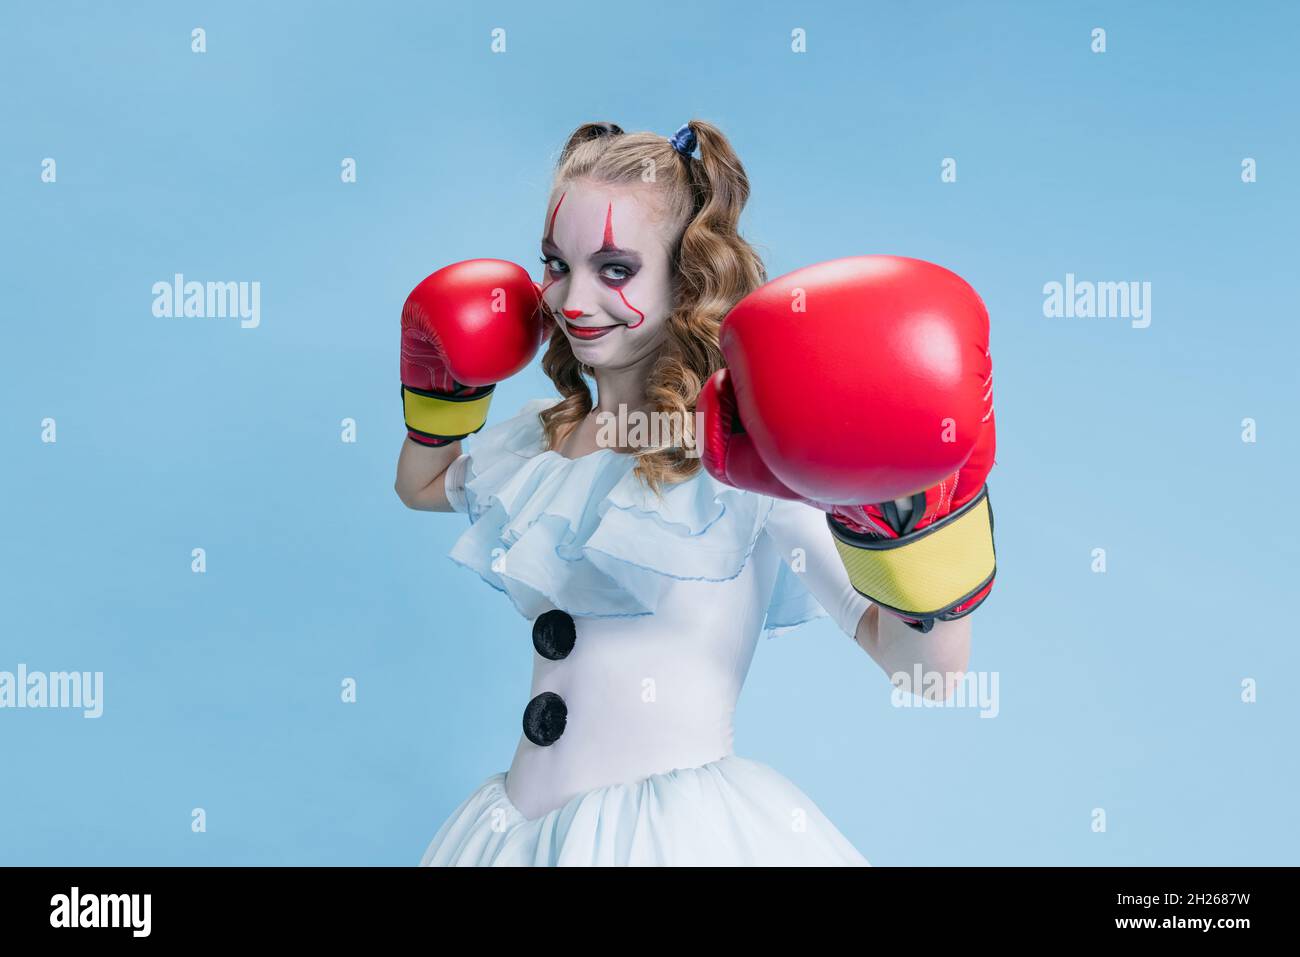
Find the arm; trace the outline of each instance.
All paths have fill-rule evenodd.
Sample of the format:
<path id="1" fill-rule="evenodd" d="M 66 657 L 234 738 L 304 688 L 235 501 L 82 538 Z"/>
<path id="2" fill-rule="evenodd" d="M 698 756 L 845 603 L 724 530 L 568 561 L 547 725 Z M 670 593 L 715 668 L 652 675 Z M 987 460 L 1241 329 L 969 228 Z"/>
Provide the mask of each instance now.
<path id="1" fill-rule="evenodd" d="M 539 290 L 522 267 L 505 261 L 480 259 L 453 264 L 428 276 L 408 296 L 401 315 L 401 390 L 407 435 L 398 460 L 395 491 L 403 503 L 413 509 L 431 511 L 462 511 L 455 497 L 448 498 L 447 479 L 464 475 L 460 440 L 484 426 L 495 384 L 524 368 L 536 352 L 547 329 L 541 316 Z"/>
<path id="2" fill-rule="evenodd" d="M 969 616 L 950 621 L 936 621 L 929 634 L 922 634 L 911 628 L 897 616 L 881 613 L 880 607 L 872 604 L 861 617 L 854 639 L 890 677 L 894 686 L 911 691 L 912 677 L 917 668 L 923 673 L 936 672 L 944 675 L 942 700 L 948 700 L 969 664 L 971 628 Z M 923 697 L 935 699 L 932 689 L 923 681 Z"/>
<path id="3" fill-rule="evenodd" d="M 900 257 L 862 256 L 819 264 L 771 281 L 743 298 L 723 319 L 720 337 L 727 366 L 710 377 L 698 397 L 704 467 L 720 481 L 812 505 L 826 513 L 825 522 L 851 587 L 871 602 L 850 633 L 894 679 L 900 670 L 959 672 L 969 660 L 969 627 L 959 623 L 989 595 L 996 573 L 992 513 L 985 484 L 995 453 L 988 312 L 978 294 L 959 276 L 934 264 Z"/>
<path id="4" fill-rule="evenodd" d="M 448 512 L 456 511 L 447 497 L 445 484 L 449 467 L 457 460 L 461 453 L 461 442 L 457 441 L 441 446 L 427 446 L 408 439 L 403 442 L 397 465 L 395 490 L 402 503 L 411 509 L 427 511 Z"/>
<path id="5" fill-rule="evenodd" d="M 936 622 L 929 633 L 919 633 L 894 614 L 881 614 L 881 609 L 856 591 L 839 556 L 822 512 L 802 502 L 776 499 L 765 530 L 785 562 L 794 570 L 796 557 L 800 577 L 817 600 L 845 634 L 849 635 L 881 668 L 897 687 L 896 674 L 904 672 L 909 682 L 918 664 L 922 672 L 953 673 L 944 683 L 946 700 L 969 660 L 970 618 Z"/>
<path id="6" fill-rule="evenodd" d="M 950 621 L 936 621 L 928 634 L 919 633 L 896 615 L 882 614 L 879 606 L 872 604 L 862 616 L 854 637 L 857 642 L 883 669 L 896 687 L 910 690 L 916 670 L 944 674 L 942 700 L 947 700 L 969 664 L 970 650 L 970 617 L 964 617 Z M 912 500 L 899 498 L 894 503 L 902 521 L 906 521 L 912 510 Z M 934 699 L 933 688 L 922 681 L 922 697 Z"/>

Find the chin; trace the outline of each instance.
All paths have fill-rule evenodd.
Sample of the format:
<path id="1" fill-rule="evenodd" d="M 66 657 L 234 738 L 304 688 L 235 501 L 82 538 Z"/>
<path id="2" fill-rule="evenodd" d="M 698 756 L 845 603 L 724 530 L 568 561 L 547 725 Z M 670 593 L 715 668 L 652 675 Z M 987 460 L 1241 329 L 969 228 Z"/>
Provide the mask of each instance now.
<path id="1" fill-rule="evenodd" d="M 590 341 L 578 340 L 570 337 L 569 341 L 574 355 L 580 361 L 594 368 L 600 368 L 619 365 L 620 361 L 627 358 L 624 354 L 625 350 L 620 348 L 617 343 L 606 342 L 602 340 Z"/>

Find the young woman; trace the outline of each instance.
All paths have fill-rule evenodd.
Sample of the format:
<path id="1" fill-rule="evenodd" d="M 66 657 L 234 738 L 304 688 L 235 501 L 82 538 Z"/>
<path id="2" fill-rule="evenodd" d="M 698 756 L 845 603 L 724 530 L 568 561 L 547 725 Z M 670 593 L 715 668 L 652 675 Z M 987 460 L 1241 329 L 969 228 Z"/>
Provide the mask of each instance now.
<path id="1" fill-rule="evenodd" d="M 519 702 L 524 730 L 508 772 L 494 775 L 464 801 L 436 833 L 423 864 L 867 864 L 865 859 L 796 786 L 768 766 L 734 755 L 732 716 L 758 637 L 827 614 L 891 675 L 916 667 L 957 677 L 968 660 L 970 594 L 924 622 L 884 612 L 851 582 L 846 549 L 857 535 L 901 536 L 954 509 L 954 488 L 903 496 L 886 514 L 874 506 L 838 511 L 832 533 L 816 499 L 758 472 L 726 380 L 710 381 L 725 365 L 718 329 L 730 310 L 766 281 L 762 262 L 736 228 L 750 189 L 743 167 L 721 131 L 695 120 L 670 138 L 590 123 L 573 132 L 558 162 L 541 236 L 542 283 L 535 287 L 518 266 L 482 259 L 440 270 L 415 289 L 404 313 L 402 377 L 409 433 L 398 462 L 396 491 L 409 508 L 467 513 L 471 523 L 450 556 L 505 593 L 532 627 L 532 700 Z M 558 391 L 460 443 L 484 423 L 492 384 L 520 369 L 549 337 L 542 365 Z M 706 469 L 696 449 L 696 404 L 712 388 Z M 669 428 L 637 430 L 652 412 Z"/>

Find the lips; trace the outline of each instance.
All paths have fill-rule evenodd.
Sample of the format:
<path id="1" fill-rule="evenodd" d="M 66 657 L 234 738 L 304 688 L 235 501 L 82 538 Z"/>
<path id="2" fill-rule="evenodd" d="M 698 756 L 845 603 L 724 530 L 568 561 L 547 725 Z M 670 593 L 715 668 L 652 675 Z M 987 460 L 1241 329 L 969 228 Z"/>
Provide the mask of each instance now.
<path id="1" fill-rule="evenodd" d="M 602 337 L 618 327 L 618 324 L 602 326 L 587 327 L 577 326 L 570 322 L 566 319 L 566 327 L 569 333 L 577 338 L 585 340 L 594 340 Z"/>

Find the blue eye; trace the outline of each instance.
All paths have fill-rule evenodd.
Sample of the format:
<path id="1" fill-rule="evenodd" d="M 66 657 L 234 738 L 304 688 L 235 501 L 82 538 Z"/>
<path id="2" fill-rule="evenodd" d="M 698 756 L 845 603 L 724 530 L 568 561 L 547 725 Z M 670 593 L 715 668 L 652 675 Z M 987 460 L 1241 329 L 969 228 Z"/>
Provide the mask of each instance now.
<path id="1" fill-rule="evenodd" d="M 553 273 L 560 274 L 567 272 L 568 268 L 564 262 L 556 257 L 541 257 L 540 261 L 542 262 L 546 269 Z"/>

